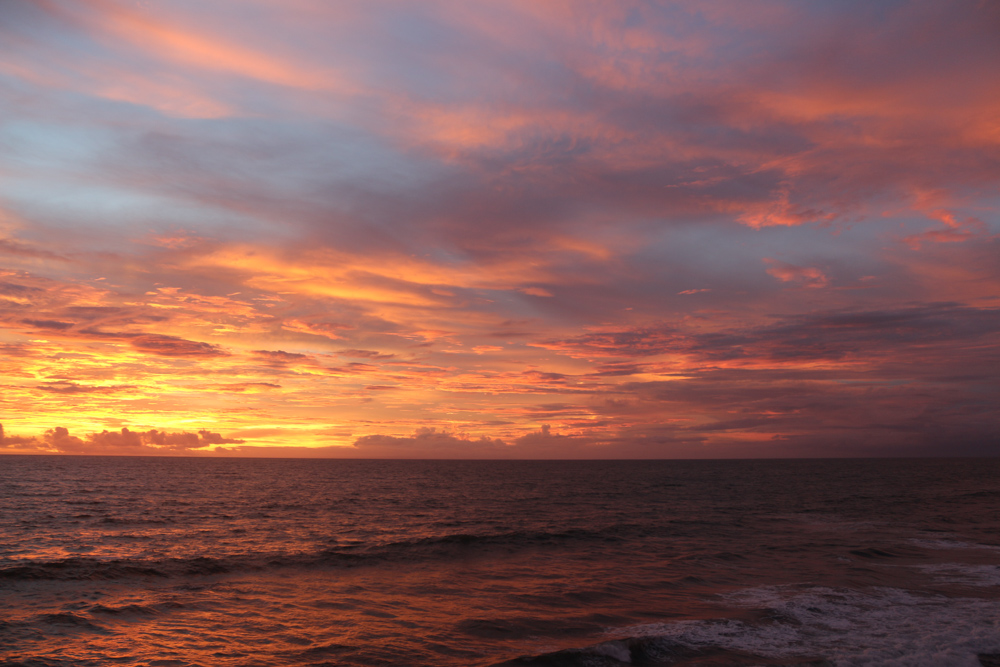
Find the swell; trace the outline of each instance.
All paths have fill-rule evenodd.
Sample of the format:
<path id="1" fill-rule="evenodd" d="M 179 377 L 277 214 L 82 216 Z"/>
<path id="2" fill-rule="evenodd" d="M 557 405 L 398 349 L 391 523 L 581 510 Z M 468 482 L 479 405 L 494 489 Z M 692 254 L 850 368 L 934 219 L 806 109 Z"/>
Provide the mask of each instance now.
<path id="1" fill-rule="evenodd" d="M 822 657 L 814 656 L 797 656 L 777 658 L 721 646 L 705 645 L 696 646 L 661 637 L 642 637 L 610 641 L 580 649 L 569 649 L 537 655 L 520 657 L 493 665 L 492 667 L 661 667 L 673 665 L 726 665 L 735 666 L 766 665 L 770 667 L 786 666 L 813 667 L 833 667 L 834 663 Z"/>
<path id="2" fill-rule="evenodd" d="M 561 531 L 512 531 L 488 534 L 459 533 L 419 538 L 376 545 L 349 545 L 334 547 L 311 553 L 247 553 L 237 555 L 150 559 L 106 559 L 78 557 L 47 561 L 25 561 L 12 563 L 0 569 L 0 581 L 59 580 L 111 580 L 133 578 L 163 578 L 234 573 L 279 568 L 353 567 L 394 562 L 415 562 L 481 555 L 494 555 L 499 551 L 511 551 L 567 545 L 619 544 L 647 532 L 648 528 L 629 525 L 617 525 L 598 530 L 572 529 Z"/>

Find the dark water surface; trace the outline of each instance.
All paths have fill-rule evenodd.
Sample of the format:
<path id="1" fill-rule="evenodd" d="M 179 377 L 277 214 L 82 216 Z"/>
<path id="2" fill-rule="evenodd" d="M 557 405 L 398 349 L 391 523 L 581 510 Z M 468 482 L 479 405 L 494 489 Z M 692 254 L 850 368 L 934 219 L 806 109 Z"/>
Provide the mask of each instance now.
<path id="1" fill-rule="evenodd" d="M 902 460 L 531 462 L 243 460 L 0 456 L 0 665 L 608 665 L 711 665 L 789 664 L 973 666 L 988 663 L 1000 650 L 1000 460 Z"/>

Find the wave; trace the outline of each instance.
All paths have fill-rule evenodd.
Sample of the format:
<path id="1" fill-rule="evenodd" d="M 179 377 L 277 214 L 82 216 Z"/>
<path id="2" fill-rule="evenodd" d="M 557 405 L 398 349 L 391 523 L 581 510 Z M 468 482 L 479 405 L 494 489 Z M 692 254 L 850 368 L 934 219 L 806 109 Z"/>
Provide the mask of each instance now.
<path id="1" fill-rule="evenodd" d="M 624 665 L 654 667 L 677 664 L 760 665 L 836 665 L 840 667 L 957 667 L 1000 666 L 1000 600 L 923 595 L 892 588 L 860 590 L 816 587 L 769 587 L 748 588 L 721 597 L 735 607 L 754 610 L 748 621 L 745 611 L 742 617 L 676 621 L 608 630 L 616 638 L 590 647 L 516 658 L 493 667 L 620 667 Z"/>
<path id="2" fill-rule="evenodd" d="M 140 559 L 104 559 L 88 557 L 76 557 L 47 561 L 27 560 L 11 563 L 0 569 L 0 581 L 57 580 L 111 580 L 133 578 L 163 578 L 183 576 L 214 575 L 279 568 L 353 567 L 391 562 L 419 561 L 496 554 L 498 550 L 534 549 L 581 543 L 615 544 L 628 541 L 640 527 L 627 525 L 617 525 L 597 530 L 573 529 L 558 531 L 513 531 L 485 534 L 460 533 L 426 537 L 374 545 L 344 545 L 310 553 L 258 553 L 180 558 Z"/>
<path id="3" fill-rule="evenodd" d="M 137 560 L 114 560 L 106 561 L 90 558 L 68 558 L 59 560 L 39 562 L 33 561 L 0 569 L 0 580 L 67 580 L 116 579 L 130 577 L 157 577 L 168 576 L 165 572 L 153 566 L 153 562 Z"/>
<path id="4" fill-rule="evenodd" d="M 492 667 L 625 667 L 665 667 L 678 664 L 690 664 L 769 667 L 834 667 L 834 663 L 822 657 L 791 657 L 777 658 L 719 646 L 698 646 L 682 643 L 666 638 L 630 638 L 606 642 L 584 649 L 570 649 L 534 656 L 522 657 L 496 664 Z"/>

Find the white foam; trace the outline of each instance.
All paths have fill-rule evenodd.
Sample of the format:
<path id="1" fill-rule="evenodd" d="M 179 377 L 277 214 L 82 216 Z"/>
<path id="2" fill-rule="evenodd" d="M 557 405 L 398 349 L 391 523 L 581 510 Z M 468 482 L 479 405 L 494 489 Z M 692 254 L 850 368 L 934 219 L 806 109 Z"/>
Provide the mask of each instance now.
<path id="1" fill-rule="evenodd" d="M 881 588 L 866 593 L 845 589 L 786 587 L 760 587 L 725 596 L 729 603 L 750 608 L 769 608 L 795 621 L 753 624 L 733 620 L 711 621 L 683 621 L 630 627 L 623 632 L 631 636 L 662 637 L 693 646 L 718 646 L 775 658 L 798 656 L 820 656 L 831 660 L 839 667 L 980 667 L 976 653 L 1000 653 L 1000 600 L 917 595 L 899 589 Z"/>
<path id="2" fill-rule="evenodd" d="M 942 539 L 925 539 L 915 538 L 908 541 L 914 545 L 926 548 L 942 550 L 947 549 L 961 549 L 1000 550 L 1000 546 L 966 542 L 962 541 Z"/>
<path id="3" fill-rule="evenodd" d="M 919 570 L 931 574 L 938 583 L 980 587 L 1000 586 L 1000 566 L 991 564 L 981 565 L 950 563 L 935 564 L 916 566 Z"/>
<path id="4" fill-rule="evenodd" d="M 615 659 L 621 662 L 628 663 L 631 661 L 630 651 L 625 645 L 618 642 L 608 642 L 596 646 L 591 649 L 591 653 L 607 656 Z"/>

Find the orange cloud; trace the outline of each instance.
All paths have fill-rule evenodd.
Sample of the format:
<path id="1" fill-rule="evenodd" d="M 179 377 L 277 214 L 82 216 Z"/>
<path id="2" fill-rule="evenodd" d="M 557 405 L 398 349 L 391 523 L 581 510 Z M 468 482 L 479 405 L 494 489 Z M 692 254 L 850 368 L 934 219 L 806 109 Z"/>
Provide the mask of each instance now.
<path id="1" fill-rule="evenodd" d="M 129 41 L 144 51 L 164 59 L 206 70 L 213 70 L 240 75 L 270 83 L 307 89 L 327 87 L 337 78 L 329 68 L 321 71 L 288 61 L 260 51 L 229 42 L 219 34 L 201 34 L 195 29 L 173 25 L 154 18 L 151 14 L 139 12 L 108 0 L 86 0 L 90 7 L 100 13 L 100 21 L 95 23 L 101 28 Z"/>

